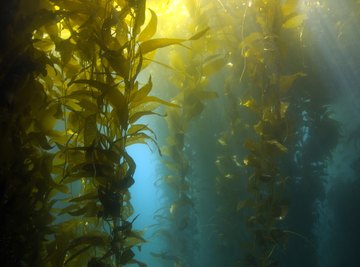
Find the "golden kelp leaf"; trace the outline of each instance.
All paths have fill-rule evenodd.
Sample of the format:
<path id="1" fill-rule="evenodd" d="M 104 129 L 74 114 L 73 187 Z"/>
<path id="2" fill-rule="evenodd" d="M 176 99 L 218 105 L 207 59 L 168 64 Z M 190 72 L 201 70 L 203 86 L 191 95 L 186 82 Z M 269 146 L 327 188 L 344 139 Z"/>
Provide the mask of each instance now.
<path id="1" fill-rule="evenodd" d="M 279 88 L 281 93 L 284 94 L 286 94 L 290 88 L 291 88 L 293 84 L 298 78 L 307 76 L 305 73 L 301 72 L 297 72 L 297 73 L 290 75 L 284 75 L 280 76 Z"/>
<path id="2" fill-rule="evenodd" d="M 72 81 L 68 84 L 68 88 L 74 84 L 84 84 L 92 87 L 97 89 L 101 92 L 105 93 L 113 88 L 114 87 L 110 85 L 96 80 L 79 79 L 77 80 Z"/>
<path id="3" fill-rule="evenodd" d="M 34 47 L 39 50 L 47 53 L 50 52 L 51 52 L 55 45 L 50 39 L 49 39 L 44 38 L 40 40 L 35 40 L 34 43 Z"/>
<path id="4" fill-rule="evenodd" d="M 52 147 L 49 143 L 47 139 L 45 134 L 41 132 L 32 132 L 28 134 L 28 137 L 34 145 L 39 146 L 43 149 L 45 150 L 49 150 L 53 148 Z"/>
<path id="5" fill-rule="evenodd" d="M 148 111 L 140 111 L 135 113 L 131 115 L 129 119 L 129 123 L 131 124 L 135 122 L 142 117 L 148 115 L 156 115 L 161 116 L 161 114 L 151 111 L 147 110 Z"/>
<path id="6" fill-rule="evenodd" d="M 78 104 L 84 109 L 83 114 L 86 115 L 97 114 L 95 113 L 99 112 L 99 108 L 96 103 L 93 102 L 88 99 L 84 98 L 83 98 L 79 100 Z"/>
<path id="7" fill-rule="evenodd" d="M 110 245 L 109 242 L 110 241 L 107 234 L 101 232 L 97 232 L 97 233 L 86 234 L 80 237 L 73 239 L 69 245 L 68 250 L 69 248 L 69 250 L 82 245 L 88 244 L 93 246 L 104 247 L 108 245 Z"/>
<path id="8" fill-rule="evenodd" d="M 155 134 L 147 125 L 143 124 L 134 124 L 136 125 L 131 125 L 131 126 L 127 132 L 128 135 L 132 135 L 142 131 L 147 131 L 151 132 L 155 137 Z"/>
<path id="9" fill-rule="evenodd" d="M 75 45 L 71 43 L 69 39 L 65 40 L 60 39 L 61 41 L 55 43 L 56 51 L 60 52 L 62 64 L 65 65 L 69 62 L 73 54 L 75 47 Z"/>
<path id="10" fill-rule="evenodd" d="M 209 76 L 218 71 L 225 66 L 227 62 L 226 62 L 225 58 L 219 58 L 214 60 L 213 60 L 203 65 L 202 74 L 205 76 Z"/>
<path id="11" fill-rule="evenodd" d="M 148 64 L 144 67 L 141 68 L 143 69 L 147 66 L 152 62 L 166 68 L 171 70 L 174 71 L 175 69 L 171 67 L 171 66 L 159 61 L 147 58 L 144 58 L 145 62 L 148 62 Z"/>
<path id="12" fill-rule="evenodd" d="M 249 99 L 240 101 L 240 105 L 248 108 L 254 111 L 258 111 L 258 108 L 254 99 L 252 98 Z"/>
<path id="13" fill-rule="evenodd" d="M 113 51 L 108 49 L 104 52 L 103 56 L 106 58 L 110 65 L 113 70 L 120 76 L 124 78 L 128 78 L 129 73 L 130 69 L 130 64 L 129 62 L 121 52 L 122 51 Z"/>
<path id="14" fill-rule="evenodd" d="M 275 140 L 269 140 L 265 142 L 267 143 L 274 146 L 279 150 L 282 152 L 284 152 L 284 153 L 288 151 L 288 149 L 283 145 L 277 141 Z"/>
<path id="15" fill-rule="evenodd" d="M 80 122 L 81 118 L 78 112 L 69 112 L 67 123 L 68 130 L 72 130 L 74 133 L 74 131 L 78 131 L 80 127 Z"/>
<path id="16" fill-rule="evenodd" d="M 146 1 L 147 0 L 138 0 L 136 1 L 129 1 L 130 6 L 134 7 L 136 11 L 135 21 L 134 26 L 134 33 L 138 33 L 140 32 L 140 28 L 145 22 Z"/>
<path id="17" fill-rule="evenodd" d="M 146 240 L 142 237 L 143 233 L 140 231 L 131 231 L 127 237 L 124 243 L 125 243 L 125 247 L 130 247 L 137 246 L 141 245 L 141 244 L 146 242 Z"/>
<path id="18" fill-rule="evenodd" d="M 124 128 L 126 127 L 128 117 L 127 106 L 126 100 L 124 96 L 118 89 L 118 88 L 112 85 L 95 80 L 92 80 L 81 79 L 70 82 L 68 86 L 69 87 L 73 84 L 85 84 L 89 86 L 93 87 L 97 89 L 103 93 L 116 112 L 120 125 Z"/>
<path id="19" fill-rule="evenodd" d="M 253 101 L 254 100 L 249 99 L 251 100 L 248 100 L 242 103 L 242 105 L 246 107 L 250 107 L 252 105 Z"/>
<path id="20" fill-rule="evenodd" d="M 48 109 L 45 109 L 38 115 L 39 119 L 39 125 L 42 131 L 42 132 L 47 134 L 51 132 L 54 128 L 56 124 L 57 120 L 56 119 L 53 115 L 54 115 L 56 111 L 56 107 L 54 106 Z"/>
<path id="21" fill-rule="evenodd" d="M 152 51 L 156 50 L 160 48 L 166 47 L 171 45 L 180 44 L 186 41 L 196 40 L 203 36 L 209 29 L 210 28 L 206 28 L 206 29 L 201 31 L 188 39 L 172 38 L 160 38 L 148 40 L 141 43 L 139 47 L 140 50 L 143 55 Z"/>
<path id="22" fill-rule="evenodd" d="M 139 101 L 143 98 L 149 94 L 152 88 L 152 84 L 151 77 L 150 75 L 148 82 L 142 87 L 138 90 L 137 91 L 133 91 L 130 97 L 130 102 L 135 102 Z"/>
<path id="23" fill-rule="evenodd" d="M 180 44 L 185 41 L 186 41 L 186 39 L 168 38 L 156 38 L 158 39 L 153 39 L 142 42 L 139 46 L 139 48 L 141 52 L 143 55 L 150 52 L 158 49 L 161 48 L 176 44 Z"/>
<path id="24" fill-rule="evenodd" d="M 153 96 L 147 96 L 142 99 L 136 102 L 134 100 L 131 104 L 130 102 L 130 109 L 132 109 L 142 104 L 144 104 L 152 102 L 158 103 L 166 106 L 173 107 L 179 107 L 177 108 L 181 107 L 177 105 L 170 102 L 168 102 L 157 97 Z"/>
<path id="25" fill-rule="evenodd" d="M 70 202 L 79 202 L 91 200 L 97 200 L 98 198 L 98 193 L 95 191 L 91 191 L 91 192 L 81 195 L 78 197 L 77 197 L 70 199 Z"/>
<path id="26" fill-rule="evenodd" d="M 297 12 L 297 6 L 299 1 L 297 0 L 287 0 L 282 6 L 281 8 L 283 16 L 286 17 L 292 14 Z"/>
<path id="27" fill-rule="evenodd" d="M 140 33 L 138 37 L 138 41 L 141 42 L 148 40 L 154 36 L 156 32 L 157 28 L 157 16 L 155 12 L 151 9 L 149 8 L 150 13 L 151 11 L 151 18 L 149 22 L 142 32 Z"/>
<path id="28" fill-rule="evenodd" d="M 48 182 L 50 186 L 58 191 L 63 193 L 65 194 L 69 194 L 70 192 L 69 187 L 68 187 L 65 185 L 57 183 L 54 181 L 52 180 L 54 179 L 49 179 Z"/>
<path id="29" fill-rule="evenodd" d="M 126 102 L 126 100 L 123 94 L 118 90 L 114 88 L 108 92 L 106 96 L 109 102 L 114 109 L 113 111 L 115 111 L 119 121 L 120 125 L 125 129 L 127 125 L 128 117 L 128 106 Z"/>
<path id="30" fill-rule="evenodd" d="M 145 133 L 141 132 L 134 134 L 130 136 L 126 139 L 126 146 L 129 146 L 135 144 L 144 144 L 148 145 L 148 141 L 150 141 L 154 143 L 157 147 L 157 143 L 155 139 Z"/>
<path id="31" fill-rule="evenodd" d="M 306 18 L 307 18 L 306 15 L 300 14 L 301 15 L 297 15 L 293 17 L 292 17 L 284 22 L 282 26 L 285 29 L 291 29 L 296 28 L 301 26 Z"/>
<path id="32" fill-rule="evenodd" d="M 136 106 L 136 107 L 129 109 L 129 115 L 131 116 L 135 114 L 136 113 L 144 111 L 153 111 L 160 107 L 161 105 L 159 103 L 153 102 L 148 102 Z"/>
<path id="33" fill-rule="evenodd" d="M 59 32 L 59 28 L 60 24 L 56 23 L 49 23 L 48 25 L 44 25 L 44 28 L 46 32 L 51 38 L 52 39 L 56 39 L 56 37 L 58 37 Z M 44 38 L 41 38 L 42 42 Z"/>
<path id="34" fill-rule="evenodd" d="M 200 38 L 205 35 L 205 33 L 211 28 L 207 27 L 205 29 L 197 33 L 188 39 L 189 40 L 196 40 Z"/>
<path id="35" fill-rule="evenodd" d="M 175 214 L 177 210 L 177 205 L 178 204 L 174 203 L 170 206 L 169 212 L 170 210 L 170 214 L 175 215 Z"/>

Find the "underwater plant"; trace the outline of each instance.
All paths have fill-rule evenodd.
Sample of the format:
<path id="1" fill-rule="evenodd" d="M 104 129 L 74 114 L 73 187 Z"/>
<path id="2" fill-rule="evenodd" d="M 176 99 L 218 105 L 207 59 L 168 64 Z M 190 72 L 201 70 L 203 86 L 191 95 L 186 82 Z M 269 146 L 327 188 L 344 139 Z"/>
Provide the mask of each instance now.
<path id="1" fill-rule="evenodd" d="M 44 266 L 44 260 L 46 256 L 44 241 L 54 230 L 53 225 L 54 217 L 50 212 L 54 203 L 52 199 L 56 185 L 51 176 L 51 170 L 53 155 L 48 139 L 56 116 L 55 111 L 45 104 L 52 98 L 46 95 L 44 87 L 37 79 L 40 75 L 47 76 L 46 68 L 52 64 L 46 56 L 45 52 L 36 48 L 32 39 L 32 33 L 35 29 L 57 19 L 54 14 L 33 5 L 28 1 L 18 1 L 0 2 L 0 25 L 2 29 L 0 36 L 0 142 L 1 146 L 0 161 L 0 212 L 1 216 L 0 247 L 0 255 L 2 259 L 1 266 Z"/>
<path id="2" fill-rule="evenodd" d="M 196 183 L 199 179 L 194 170 L 196 164 L 191 155 L 197 153 L 190 145 L 191 134 L 196 130 L 193 124 L 194 119 L 199 117 L 205 108 L 205 102 L 217 97 L 216 93 L 208 90 L 208 81 L 213 73 L 219 70 L 224 64 L 219 64 L 219 58 L 224 63 L 223 56 L 213 56 L 198 45 L 210 38 L 211 32 L 206 23 L 197 20 L 198 16 L 193 15 L 203 12 L 201 5 L 194 5 L 192 10 L 189 6 L 187 11 L 190 16 L 189 28 L 203 29 L 197 37 L 202 39 L 190 43 L 187 51 L 183 48 L 173 49 L 169 54 L 169 67 L 171 71 L 170 85 L 177 91 L 171 102 L 181 107 L 176 109 L 170 108 L 166 109 L 167 134 L 165 146 L 162 150 L 163 154 L 163 162 L 166 167 L 166 174 L 158 181 L 163 185 L 161 189 L 166 197 L 164 208 L 159 210 L 157 215 L 158 221 L 158 230 L 154 233 L 162 238 L 166 245 L 165 252 L 151 254 L 155 257 L 177 266 L 195 266 L 199 264 L 196 256 L 198 252 L 198 210 L 195 203 L 198 202 L 196 194 Z"/>
<path id="3" fill-rule="evenodd" d="M 17 200 L 19 208 L 26 198 L 29 212 L 35 213 L 23 222 L 37 225 L 24 226 L 24 230 L 39 234 L 28 240 L 29 232 L 22 238 L 31 243 L 37 240 L 39 244 L 34 251 L 24 243 L 25 255 L 29 255 L 29 261 L 41 267 L 46 262 L 52 266 L 122 266 L 132 262 L 142 267 L 147 265 L 134 259 L 134 253 L 132 249 L 145 241 L 139 233 L 131 228 L 135 219 L 129 219 L 133 212 L 130 202 L 129 188 L 134 182 L 133 176 L 136 166 L 134 161 L 126 151 L 127 146 L 137 143 L 156 142 L 151 129 L 147 125 L 136 123 L 142 116 L 157 114 L 153 111 L 160 105 L 177 106 L 149 94 L 152 88 L 151 76 L 146 84 L 139 84 L 137 78 L 142 69 L 148 66 L 144 63 L 148 54 L 159 48 L 186 41 L 182 39 L 151 39 L 156 31 L 156 14 L 151 10 L 152 17 L 147 25 L 142 27 L 145 21 L 146 1 L 61 1 L 44 1 L 34 8 L 16 13 L 17 4 L 24 8 L 28 7 L 29 1 L 20 1 L 13 6 L 4 6 L 5 14 L 4 26 L 10 31 L 27 22 L 30 26 L 18 34 L 15 39 L 19 45 L 15 46 L 10 39 L 3 47 L 3 60 L 15 54 L 14 49 L 19 49 L 19 57 L 15 58 L 13 70 L 3 62 L 4 74 L 2 93 L 9 103 L 4 103 L 2 111 L 2 121 L 9 131 L 2 131 L 4 141 L 9 142 L 10 135 L 19 139 L 16 155 L 20 161 L 16 171 L 25 170 L 18 178 L 23 179 L 29 175 L 29 186 L 23 188 L 29 192 L 29 201 L 25 196 L 25 192 L 20 191 L 22 198 L 18 197 L 8 182 L 11 170 L 5 167 L 19 161 L 12 157 L 4 158 L 4 180 L 2 213 L 8 214 L 6 224 L 19 219 L 7 211 L 19 209 L 11 206 L 10 199 Z M 6 247 L 3 251 L 10 261 L 25 261 L 27 256 L 16 256 L 19 252 L 13 248 L 14 232 L 4 225 L 10 235 L 1 237 Z M 16 84 L 14 78 L 20 75 L 28 78 Z M 51 223 L 57 209 L 57 218 L 50 231 L 47 227 Z M 25 99 L 33 99 L 32 105 L 23 105 Z M 20 68 L 18 64 L 28 64 L 29 68 Z M 5 114 L 12 112 L 11 119 Z M 7 13 L 15 12 L 10 18 Z M 13 110 L 7 111 L 9 104 Z M 23 114 L 29 112 L 28 118 Z M 50 210 L 54 203 L 56 208 Z M 21 122 L 16 126 L 15 121 Z M 196 39 L 199 35 L 191 37 Z"/>
<path id="4" fill-rule="evenodd" d="M 277 254 L 280 249 L 285 247 L 289 232 L 281 226 L 283 221 L 287 216 L 289 205 L 286 189 L 289 178 L 284 171 L 282 164 L 284 156 L 288 151 L 286 144 L 292 137 L 292 132 L 291 118 L 287 112 L 292 103 L 287 100 L 287 95 L 296 79 L 306 75 L 301 72 L 290 73 L 284 68 L 287 58 L 285 38 L 290 32 L 295 30 L 302 25 L 305 16 L 297 12 L 297 1 L 245 1 L 237 14 L 232 11 L 231 16 L 239 21 L 242 29 L 228 29 L 233 31 L 233 35 L 237 37 L 229 47 L 229 59 L 232 64 L 233 74 L 227 81 L 224 93 L 228 98 L 228 111 L 230 122 L 228 129 L 223 132 L 218 140 L 219 144 L 223 149 L 217 158 L 216 162 L 220 175 L 218 179 L 218 189 L 220 195 L 224 194 L 224 206 L 220 210 L 224 218 L 233 217 L 233 222 L 227 222 L 228 227 L 224 227 L 223 234 L 230 240 L 233 233 L 244 232 L 243 236 L 239 236 L 241 242 L 228 244 L 231 250 L 235 245 L 240 254 L 232 263 L 242 266 L 278 266 Z M 224 9 L 230 9 L 225 4 Z M 241 44 L 236 47 L 236 42 Z"/>
<path id="5" fill-rule="evenodd" d="M 136 0 L 16 0 L 0 4 L 0 108 L 0 139 L 2 150 L 0 157 L 0 252 L 3 266 L 86 266 L 90 267 L 133 266 L 146 267 L 150 263 L 138 261 L 143 244 L 160 236 L 164 250 L 150 253 L 158 265 L 179 267 L 192 266 L 318 266 L 319 248 L 314 246 L 316 221 L 323 211 L 315 203 L 329 204 L 338 218 L 334 230 L 349 225 L 343 236 L 335 233 L 329 240 L 342 243 L 356 231 L 357 216 L 346 203 L 358 200 L 346 186 L 332 187 L 338 195 L 325 192 L 327 177 L 331 175 L 330 162 L 334 150 L 340 142 L 340 125 L 333 115 L 331 79 L 324 81 L 331 67 L 314 64 L 320 57 L 309 33 L 310 25 L 300 4 L 326 9 L 325 1 L 269 0 L 166 1 Z M 161 157 L 163 175 L 155 184 L 163 194 L 164 206 L 153 215 L 158 221 L 154 235 L 147 240 L 134 224 L 139 215 L 132 205 L 130 189 L 134 183 L 137 160 L 128 153 L 133 144 L 144 144 L 156 150 Z M 342 18 L 334 26 L 339 39 L 352 34 L 349 25 L 355 21 Z M 351 264 L 355 249 L 342 249 L 335 258 L 339 264 Z M 163 117 L 167 128 L 163 133 L 161 127 L 150 127 L 145 118 L 153 115 Z M 338 2 L 329 0 L 335 11 L 328 11 L 328 17 L 348 12 L 355 19 L 360 10 L 337 9 Z M 177 44 L 176 49 L 165 50 L 166 60 L 155 58 L 157 50 Z M 159 34 L 160 14 L 167 13 L 167 27 Z M 353 156 L 352 166 L 355 177 L 359 170 L 359 157 Z M 147 67 L 155 63 L 169 71 L 162 73 Z M 360 141 L 355 130 L 348 140 L 356 146 Z M 159 134 L 167 135 L 163 144 L 158 139 Z M 354 49 L 356 41 L 342 46 Z M 173 93 L 172 101 L 162 100 Z"/>

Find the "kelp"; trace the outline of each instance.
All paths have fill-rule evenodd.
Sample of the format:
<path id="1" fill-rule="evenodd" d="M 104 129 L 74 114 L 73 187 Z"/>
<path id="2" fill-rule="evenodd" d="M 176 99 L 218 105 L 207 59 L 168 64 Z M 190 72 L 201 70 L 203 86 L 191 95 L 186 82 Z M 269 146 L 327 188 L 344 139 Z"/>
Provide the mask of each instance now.
<path id="1" fill-rule="evenodd" d="M 218 192 L 222 198 L 224 208 L 220 209 L 221 218 L 235 218 L 230 222 L 219 219 L 222 223 L 228 225 L 221 232 L 231 241 L 231 236 L 241 231 L 247 231 L 246 239 L 252 241 L 245 242 L 244 237 L 238 237 L 244 242 L 232 242 L 227 245 L 227 250 L 235 247 L 242 252 L 242 258 L 232 259 L 242 266 L 277 266 L 277 250 L 285 247 L 288 237 L 288 232 L 281 227 L 281 222 L 286 219 L 289 207 L 289 201 L 285 190 L 290 177 L 284 172 L 282 162 L 284 155 L 288 152 L 287 143 L 292 140 L 293 130 L 288 113 L 288 109 L 291 104 L 287 99 L 295 80 L 306 75 L 301 71 L 291 74 L 283 72 L 284 58 L 287 49 L 282 38 L 286 37 L 286 31 L 296 30 L 303 22 L 305 18 L 302 14 L 297 13 L 297 1 L 286 1 L 282 4 L 278 1 L 252 1 L 244 3 L 245 7 L 233 15 L 241 26 L 240 34 L 233 34 L 239 38 L 230 41 L 229 50 L 231 66 L 233 70 L 233 76 L 227 79 L 225 91 L 229 105 L 227 111 L 230 121 L 228 129 L 223 132 L 218 140 L 222 153 L 218 155 L 215 163 L 219 171 L 219 175 L 217 179 Z M 237 32 L 229 26 L 226 31 Z"/>
<path id="2" fill-rule="evenodd" d="M 36 48 L 31 37 L 34 30 L 50 22 L 57 20 L 56 14 L 42 10 L 39 6 L 31 6 L 21 1 L 1 2 L 1 17 L 0 24 L 3 29 L 0 34 L 0 100 L 0 138 L 2 150 L 0 157 L 0 211 L 1 215 L 0 248 L 3 266 L 45 266 L 46 249 L 43 241 L 55 230 L 52 226 L 54 217 L 50 212 L 54 204 L 52 197 L 54 188 L 58 185 L 52 180 L 51 173 L 53 156 L 51 152 L 52 146 L 48 143 L 49 133 L 56 119 L 56 110 L 46 104 L 52 97 L 46 95 L 43 84 L 37 81 L 38 76 L 47 74 L 46 68 L 53 65 L 44 52 Z"/>
<path id="3" fill-rule="evenodd" d="M 147 8 L 145 0 L 80 1 L 56 0 L 30 1 L 19 0 L 1 4 L 0 65 L 0 95 L 1 145 L 4 152 L 0 156 L 1 171 L 0 190 L 1 196 L 0 211 L 3 217 L 0 244 L 3 266 L 123 266 L 131 264 L 143 267 L 147 265 L 135 259 L 135 252 L 146 240 L 133 226 L 135 219 L 129 190 L 135 182 L 136 161 L 127 152 L 130 145 L 141 144 L 156 147 L 167 169 L 166 173 L 155 185 L 162 184 L 168 202 L 154 216 L 159 222 L 154 236 L 163 238 L 167 250 L 151 255 L 174 266 L 192 266 L 197 264 L 201 243 L 198 237 L 211 241 L 210 247 L 223 256 L 218 262 L 225 266 L 278 266 L 282 264 L 278 256 L 287 247 L 294 236 L 311 245 L 311 229 L 301 226 L 293 218 L 301 216 L 310 226 L 314 221 L 313 204 L 323 190 L 321 177 L 325 175 L 327 162 L 340 137 L 338 122 L 332 117 L 330 105 L 322 84 L 301 82 L 313 78 L 312 68 L 304 70 L 298 53 L 302 48 L 294 44 L 304 39 L 302 26 L 308 18 L 298 10 L 298 1 L 207 1 L 188 0 L 183 2 L 191 19 L 187 36 L 161 37 L 157 36 L 159 17 L 154 8 Z M 177 95 L 169 102 L 153 95 L 155 72 L 145 80 L 139 78 L 152 61 L 171 71 L 171 84 Z M 144 116 L 161 115 L 167 120 L 168 136 L 164 148 L 160 150 L 156 131 L 143 122 Z M 169 52 L 169 63 L 153 58 L 157 50 L 168 46 L 177 47 Z M 190 147 L 204 136 L 218 143 L 204 146 L 206 157 L 200 158 L 199 146 Z M 203 196 L 208 197 L 210 214 L 202 216 L 197 208 L 203 204 Z M 205 134 L 194 122 L 212 124 Z M 209 100 L 215 101 L 214 110 L 208 113 L 206 109 Z M 348 139 L 359 144 L 356 133 Z M 312 255 L 302 265 L 315 262 Z M 205 162 L 207 171 L 197 172 Z M 215 254 L 208 253 L 208 262 L 215 258 Z M 209 191 L 201 195 L 202 185 Z M 217 109 L 219 101 L 226 103 Z M 167 107 L 163 114 L 159 107 Z M 217 168 L 217 174 L 209 173 Z"/>
<path id="4" fill-rule="evenodd" d="M 210 60 L 200 60 L 204 57 L 209 57 L 208 53 L 197 49 L 196 40 L 203 42 L 207 35 L 211 34 L 211 29 L 200 23 L 193 28 L 203 29 L 188 39 L 191 43 L 187 46 L 189 49 L 180 48 L 171 50 L 169 54 L 169 66 L 171 70 L 170 84 L 177 90 L 171 102 L 176 104 L 179 108 L 166 108 L 166 118 L 168 133 L 163 150 L 163 163 L 167 170 L 160 180 L 162 188 L 167 196 L 165 208 L 158 211 L 158 222 L 156 234 L 168 230 L 169 235 L 163 236 L 167 251 L 160 253 L 151 253 L 154 257 L 170 262 L 175 266 L 193 266 L 197 264 L 195 255 L 198 248 L 197 231 L 197 217 L 195 203 L 196 199 L 193 167 L 194 163 L 190 158 L 187 150 L 189 134 L 194 130 L 190 124 L 194 119 L 199 117 L 205 107 L 205 101 L 217 98 L 217 94 L 209 89 L 207 80 L 211 78 L 211 74 L 219 70 L 225 64 L 214 64 L 219 56 Z M 176 42 L 180 39 L 166 39 L 168 43 Z M 165 221 L 168 226 L 164 227 Z"/>
<path id="5" fill-rule="evenodd" d="M 49 53 L 49 57 L 55 59 L 55 77 L 58 94 L 58 101 L 62 108 L 62 127 L 65 137 L 53 136 L 52 141 L 57 147 L 56 157 L 60 160 L 56 176 L 59 183 L 80 189 L 60 211 L 59 215 L 68 214 L 71 218 L 60 224 L 57 233 L 48 250 L 50 262 L 53 266 L 77 266 L 81 265 L 94 266 L 121 266 L 132 263 L 142 266 L 147 266 L 134 258 L 135 254 L 133 249 L 140 246 L 145 241 L 138 232 L 132 229 L 133 220 L 128 219 L 134 213 L 130 201 L 129 187 L 133 186 L 136 163 L 126 151 L 131 144 L 152 142 L 156 144 L 156 138 L 153 131 L 146 126 L 136 123 L 142 116 L 156 114 L 154 110 L 160 105 L 176 106 L 156 97 L 147 95 L 152 91 L 151 77 L 146 84 L 140 85 L 137 78 L 143 67 L 143 58 L 148 52 L 174 43 L 153 44 L 152 38 L 156 30 L 156 14 L 152 11 L 152 18 L 147 26 L 142 27 L 145 21 L 145 1 L 133 2 L 90 2 L 86 3 L 62 1 L 55 1 L 53 8 L 61 14 L 61 21 L 38 30 L 37 34 L 44 38 L 40 42 L 54 43 L 55 52 Z M 74 221 L 79 221 L 74 227 L 61 227 Z M 61 36 L 64 31 L 71 33 L 65 37 Z M 50 94 L 53 88 L 49 86 Z"/>
<path id="6" fill-rule="evenodd" d="M 168 42 L 163 39 L 151 39 L 156 31 L 157 22 L 155 13 L 151 11 L 152 19 L 144 27 L 146 6 L 146 1 L 60 1 L 44 1 L 30 8 L 29 1 L 18 1 L 13 5 L 4 3 L 4 12 L 14 16 L 4 15 L 3 27 L 8 30 L 2 38 L 2 99 L 1 120 L 5 127 L 2 131 L 2 140 L 12 146 L 10 155 L 2 158 L 2 203 L 1 210 L 5 217 L 5 223 L 23 220 L 24 226 L 16 225 L 25 231 L 14 235 L 18 231 L 10 225 L 3 225 L 2 240 L 4 257 L 8 259 L 6 266 L 20 264 L 46 266 L 121 266 L 132 263 L 142 266 L 147 266 L 134 258 L 134 248 L 145 242 L 140 233 L 132 228 L 133 220 L 129 219 L 133 212 L 130 202 L 129 189 L 134 182 L 135 162 L 126 151 L 128 146 L 139 143 L 157 142 L 153 132 L 148 126 L 136 123 L 142 116 L 156 114 L 154 110 L 161 105 L 177 106 L 149 94 L 152 89 L 151 79 L 141 86 L 136 79 L 143 68 L 143 57 L 151 51 L 173 44 L 180 44 L 188 39 L 179 39 L 175 42 Z M 18 193 L 13 189 L 17 179 L 27 179 L 28 183 Z M 12 243 L 17 239 L 27 240 L 17 247 Z M 59 218 L 54 225 L 53 218 L 57 209 Z M 18 35 L 8 39 L 4 37 L 13 33 Z M 65 203 L 55 199 L 66 196 Z M 17 211 L 24 207 L 30 214 Z M 20 219 L 20 214 L 27 216 L 26 220 Z M 201 34 L 196 34 L 192 39 L 199 38 Z M 51 209 L 54 202 L 58 208 Z M 22 24 L 27 26 L 20 30 Z"/>

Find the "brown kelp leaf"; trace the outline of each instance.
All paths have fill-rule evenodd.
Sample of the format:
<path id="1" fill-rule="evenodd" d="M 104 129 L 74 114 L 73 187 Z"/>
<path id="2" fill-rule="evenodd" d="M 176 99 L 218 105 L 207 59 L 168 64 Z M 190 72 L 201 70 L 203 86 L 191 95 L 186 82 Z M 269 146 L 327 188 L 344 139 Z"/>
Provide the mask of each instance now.
<path id="1" fill-rule="evenodd" d="M 124 128 L 126 128 L 127 122 L 127 116 L 128 114 L 127 109 L 127 105 L 126 100 L 123 94 L 115 85 L 111 85 L 100 81 L 95 80 L 79 79 L 80 80 L 76 80 L 69 83 L 68 86 L 69 87 L 73 84 L 84 84 L 92 87 L 97 89 L 103 93 L 113 108 L 118 118 L 120 125 Z"/>
<path id="2" fill-rule="evenodd" d="M 101 247 L 105 247 L 105 246 L 109 245 L 109 239 L 107 234 L 98 232 L 100 233 L 96 233 L 86 234 L 80 237 L 73 239 L 70 243 L 67 249 L 70 250 L 82 245 L 89 245 Z"/>
<path id="3" fill-rule="evenodd" d="M 135 102 L 134 100 L 130 105 L 130 108 L 133 108 L 144 103 L 154 102 L 157 103 L 167 106 L 172 107 L 177 107 L 179 108 L 180 106 L 167 101 L 166 101 L 154 96 L 145 96 L 140 100 Z"/>
<path id="4" fill-rule="evenodd" d="M 90 200 L 94 200 L 98 198 L 98 196 L 97 192 L 93 191 L 93 192 L 88 193 L 71 199 L 70 202 L 80 202 Z"/>
<path id="5" fill-rule="evenodd" d="M 135 90 L 131 92 L 130 101 L 130 103 L 139 101 L 143 98 L 149 94 L 152 88 L 152 84 L 151 77 L 150 75 L 148 82 L 142 87 L 138 90 L 135 91 Z"/>
<path id="6" fill-rule="evenodd" d="M 286 147 L 279 142 L 275 140 L 269 140 L 265 142 L 275 147 L 280 151 L 284 153 L 285 153 L 289 150 Z"/>
<path id="7" fill-rule="evenodd" d="M 134 124 L 128 129 L 127 133 L 129 136 L 135 134 L 136 134 L 143 131 L 147 131 L 152 133 L 155 139 L 156 139 L 156 136 L 154 131 L 146 125 L 144 124 Z"/>
<path id="8" fill-rule="evenodd" d="M 138 37 L 138 41 L 141 42 L 148 40 L 154 36 L 156 32 L 157 28 L 157 16 L 155 12 L 151 9 L 149 8 L 150 13 L 151 11 L 151 17 L 149 22 L 142 32 L 140 33 Z"/>
<path id="9" fill-rule="evenodd" d="M 162 38 L 152 39 L 145 41 L 140 44 L 140 50 L 143 55 L 152 51 L 156 50 L 160 48 L 166 47 L 171 45 L 180 44 L 186 41 L 195 40 L 199 39 L 201 37 L 207 32 L 209 28 L 204 29 L 206 30 L 201 31 L 188 39 L 172 38 Z"/>
<path id="10" fill-rule="evenodd" d="M 197 33 L 188 39 L 189 40 L 196 40 L 200 38 L 206 34 L 206 32 L 211 28 L 207 27 L 205 29 Z"/>
<path id="11" fill-rule="evenodd" d="M 133 6 L 136 12 L 134 30 L 133 34 L 136 34 L 140 32 L 140 27 L 144 24 L 145 20 L 146 2 L 146 0 L 138 0 L 136 1 L 129 1 L 130 5 L 134 5 Z"/>
<path id="12" fill-rule="evenodd" d="M 297 12 L 297 6 L 299 1 L 297 0 L 287 0 L 282 6 L 281 8 L 283 16 L 285 17 Z"/>
<path id="13" fill-rule="evenodd" d="M 134 123 L 139 119 L 144 116 L 149 115 L 151 115 L 164 116 L 160 114 L 152 111 L 140 111 L 138 112 L 137 112 L 131 115 L 129 119 L 129 123 L 132 124 Z"/>
<path id="14" fill-rule="evenodd" d="M 298 72 L 291 75 L 284 75 L 280 76 L 280 84 L 279 86 L 281 94 L 286 94 L 296 80 L 301 77 L 305 77 L 306 75 L 306 74 L 302 72 Z"/>
<path id="15" fill-rule="evenodd" d="M 186 39 L 168 38 L 156 38 L 158 39 L 153 39 L 142 42 L 139 46 L 142 54 L 145 55 L 145 54 L 158 49 L 161 48 L 176 44 L 180 44 L 185 41 L 186 41 Z"/>
<path id="16" fill-rule="evenodd" d="M 92 201 L 90 202 L 89 202 L 83 207 L 73 211 L 68 211 L 67 213 L 73 216 L 93 217 L 94 217 L 98 214 L 99 208 L 96 204 L 96 203 Z"/>
<path id="17" fill-rule="evenodd" d="M 291 29 L 300 27 L 303 23 L 306 18 L 307 20 L 307 16 L 303 14 L 299 14 L 299 15 L 294 16 L 285 21 L 282 26 L 285 29 Z"/>
<path id="18" fill-rule="evenodd" d="M 33 132 L 28 135 L 29 140 L 35 145 L 37 145 L 44 149 L 44 150 L 48 150 L 52 149 L 52 147 L 49 143 L 45 135 L 41 132 Z"/>
<path id="19" fill-rule="evenodd" d="M 107 49 L 104 53 L 103 56 L 106 58 L 110 65 L 113 70 L 120 76 L 126 79 L 128 77 L 130 69 L 130 64 L 129 62 L 122 53 L 122 51 L 115 51 Z"/>

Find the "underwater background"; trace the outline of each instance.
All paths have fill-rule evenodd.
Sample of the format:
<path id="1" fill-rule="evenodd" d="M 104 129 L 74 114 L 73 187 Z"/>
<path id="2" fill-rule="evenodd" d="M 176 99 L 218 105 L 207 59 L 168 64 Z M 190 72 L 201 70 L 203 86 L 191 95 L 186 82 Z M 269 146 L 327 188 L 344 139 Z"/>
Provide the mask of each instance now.
<path id="1" fill-rule="evenodd" d="M 143 267 L 359 267 L 360 219 L 360 65 L 360 0 L 33 0 L 13 0 L 0 2 L 0 230 L 0 250 L 1 266 L 88 267 L 136 266 Z"/>

